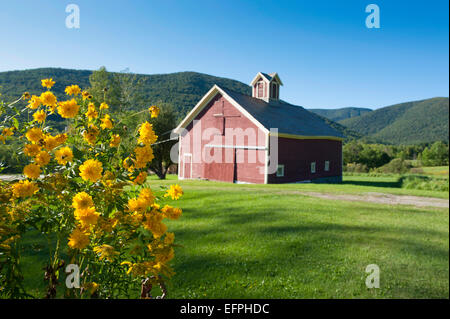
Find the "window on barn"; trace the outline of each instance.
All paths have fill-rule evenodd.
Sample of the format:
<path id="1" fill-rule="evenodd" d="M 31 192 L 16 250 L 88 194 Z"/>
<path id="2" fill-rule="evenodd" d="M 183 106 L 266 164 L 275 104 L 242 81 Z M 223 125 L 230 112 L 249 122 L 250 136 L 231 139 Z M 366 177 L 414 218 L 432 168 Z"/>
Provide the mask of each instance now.
<path id="1" fill-rule="evenodd" d="M 325 161 L 324 171 L 325 169 L 325 171 L 329 171 L 330 167 L 330 162 L 329 161 Z"/>
<path id="2" fill-rule="evenodd" d="M 271 98 L 276 99 L 277 99 L 277 85 L 276 83 L 272 83 Z"/>
<path id="3" fill-rule="evenodd" d="M 311 173 L 316 173 L 316 162 L 311 162 Z"/>
<path id="4" fill-rule="evenodd" d="M 258 97 L 264 97 L 264 84 L 261 80 L 259 83 L 258 81 Z"/>
<path id="5" fill-rule="evenodd" d="M 276 173 L 277 178 L 278 177 L 284 177 L 284 165 L 278 165 Z"/>

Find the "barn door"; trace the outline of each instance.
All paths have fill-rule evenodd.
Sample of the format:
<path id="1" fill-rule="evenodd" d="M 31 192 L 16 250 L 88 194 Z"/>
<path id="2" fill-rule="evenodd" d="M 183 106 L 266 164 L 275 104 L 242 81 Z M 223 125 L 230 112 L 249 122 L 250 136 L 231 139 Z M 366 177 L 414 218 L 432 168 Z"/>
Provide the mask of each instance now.
<path id="1" fill-rule="evenodd" d="M 183 169 L 183 178 L 187 178 L 188 179 L 192 178 L 192 155 L 190 154 L 184 154 Z"/>
<path id="2" fill-rule="evenodd" d="M 208 150 L 211 152 L 215 152 L 220 151 L 222 154 L 222 159 L 221 163 L 214 162 L 210 163 L 204 163 L 204 175 L 206 179 L 218 181 L 230 182 L 234 182 L 235 176 L 235 149 L 230 150 L 219 146 L 215 146 L 213 150 Z M 226 162 L 226 151 L 232 151 L 233 156 L 231 162 Z"/>

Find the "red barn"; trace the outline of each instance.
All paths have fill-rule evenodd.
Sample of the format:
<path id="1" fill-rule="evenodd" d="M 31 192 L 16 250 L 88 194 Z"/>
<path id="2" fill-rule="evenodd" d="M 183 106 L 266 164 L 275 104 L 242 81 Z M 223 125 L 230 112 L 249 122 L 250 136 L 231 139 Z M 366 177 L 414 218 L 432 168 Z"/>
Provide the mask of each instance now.
<path id="1" fill-rule="evenodd" d="M 320 117 L 302 107 L 290 104 L 279 99 L 280 88 L 283 84 L 276 73 L 268 74 L 259 72 L 251 82 L 252 96 L 239 93 L 214 85 L 183 120 L 175 130 L 179 137 L 178 178 L 183 179 L 202 179 L 241 183 L 289 183 L 305 181 L 337 182 L 342 180 L 342 135 L 330 126 Z"/>

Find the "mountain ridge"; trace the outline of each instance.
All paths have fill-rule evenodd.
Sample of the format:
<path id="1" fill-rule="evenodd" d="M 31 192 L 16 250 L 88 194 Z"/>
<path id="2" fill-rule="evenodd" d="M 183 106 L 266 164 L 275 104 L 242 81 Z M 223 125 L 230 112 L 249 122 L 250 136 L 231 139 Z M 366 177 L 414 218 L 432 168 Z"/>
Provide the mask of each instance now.
<path id="1" fill-rule="evenodd" d="M 439 140 L 448 142 L 448 97 L 436 97 L 434 98 L 395 104 L 372 110 L 368 108 L 348 107 L 333 109 L 306 109 L 326 119 L 327 123 L 345 135 L 349 139 L 358 139 L 363 137 L 366 141 L 393 144 L 401 143 L 406 144 L 428 143 Z M 162 102 L 172 104 L 178 113 L 180 119 L 190 111 L 211 87 L 215 84 L 240 93 L 251 95 L 251 87 L 239 81 L 192 71 L 183 71 L 172 73 L 148 74 L 132 73 L 138 78 L 145 79 L 141 94 L 147 104 L 154 104 Z M 78 84 L 84 89 L 90 87 L 89 77 L 93 70 L 57 68 L 36 68 L 34 69 L 4 71 L 0 73 L 0 92 L 6 100 L 14 100 L 26 91 L 32 94 L 39 94 L 42 90 L 40 79 L 51 77 L 57 82 L 52 89 L 59 98 L 63 98 L 65 87 L 72 84 Z M 143 106 L 134 105 L 137 110 Z M 122 72 L 110 72 L 118 74 Z"/>

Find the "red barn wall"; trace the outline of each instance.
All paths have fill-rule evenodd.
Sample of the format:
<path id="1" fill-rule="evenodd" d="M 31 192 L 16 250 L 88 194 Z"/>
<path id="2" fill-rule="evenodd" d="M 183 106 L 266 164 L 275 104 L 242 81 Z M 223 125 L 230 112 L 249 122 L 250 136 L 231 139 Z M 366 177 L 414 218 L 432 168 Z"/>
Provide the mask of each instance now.
<path id="1" fill-rule="evenodd" d="M 197 137 L 194 138 L 195 133 L 194 122 L 191 122 L 187 127 L 187 134 L 180 139 L 180 154 L 179 177 L 196 178 L 231 182 L 236 181 L 254 183 L 264 183 L 264 169 L 258 169 L 265 164 L 259 161 L 257 157 L 264 158 L 265 150 L 249 150 L 228 148 L 219 150 L 218 148 L 205 148 L 206 144 L 223 145 L 228 145 L 226 138 L 230 136 L 228 129 L 233 129 L 240 128 L 244 130 L 250 128 L 257 133 L 256 139 L 252 140 L 247 137 L 242 141 L 234 140 L 231 145 L 265 147 L 266 142 L 265 133 L 220 94 L 217 94 L 195 118 L 194 120 L 202 120 L 195 125 L 201 125 L 201 133 L 210 128 L 216 128 L 221 132 L 215 135 L 218 137 L 213 141 L 213 136 L 208 140 L 201 140 Z M 222 163 L 205 163 L 202 154 L 207 150 L 211 156 L 216 152 L 222 152 Z M 191 153 L 193 161 L 192 166 L 192 175 L 190 175 L 189 169 L 191 164 L 187 163 L 186 153 Z M 257 160 L 256 163 L 249 163 L 249 153 L 253 153 Z M 244 156 L 244 163 L 236 163 L 236 157 L 241 158 L 239 157 Z M 213 115 L 222 113 L 225 115 L 225 119 Z M 231 159 L 230 163 L 224 163 L 226 158 Z"/>
<path id="2" fill-rule="evenodd" d="M 277 177 L 275 173 L 268 176 L 268 183 L 282 183 L 302 181 L 328 177 L 342 176 L 342 141 L 322 139 L 299 139 L 278 137 L 278 150 L 279 154 L 278 165 L 284 165 L 284 177 Z M 311 173 L 311 162 L 316 162 L 316 173 Z M 325 172 L 325 161 L 330 161 L 330 170 Z"/>

